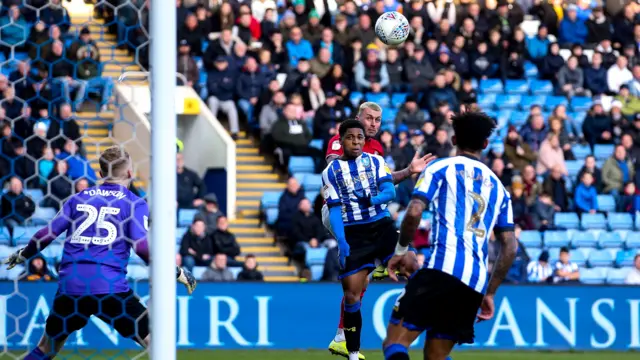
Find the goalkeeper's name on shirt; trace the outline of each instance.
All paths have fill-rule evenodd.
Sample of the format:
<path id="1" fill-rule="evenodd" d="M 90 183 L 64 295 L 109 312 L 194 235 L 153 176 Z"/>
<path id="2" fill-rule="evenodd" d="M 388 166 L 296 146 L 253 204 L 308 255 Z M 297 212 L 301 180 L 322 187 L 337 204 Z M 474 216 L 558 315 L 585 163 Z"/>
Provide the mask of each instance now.
<path id="1" fill-rule="evenodd" d="M 109 196 L 115 197 L 119 200 L 120 200 L 126 197 L 126 194 L 125 194 L 121 191 L 106 190 L 98 188 L 94 188 L 92 189 L 88 189 L 83 191 L 83 195 L 96 196 L 111 197 Z"/>

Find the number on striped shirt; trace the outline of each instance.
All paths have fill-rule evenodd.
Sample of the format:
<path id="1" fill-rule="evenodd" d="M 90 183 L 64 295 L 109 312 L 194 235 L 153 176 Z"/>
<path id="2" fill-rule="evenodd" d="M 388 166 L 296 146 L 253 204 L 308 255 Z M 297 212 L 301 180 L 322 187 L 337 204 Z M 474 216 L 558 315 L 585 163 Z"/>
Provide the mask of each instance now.
<path id="1" fill-rule="evenodd" d="M 474 224 L 481 221 L 481 215 L 484 211 L 486 207 L 486 202 L 479 193 L 472 192 L 468 192 L 469 195 L 478 205 L 477 211 L 472 214 L 466 226 L 466 230 L 473 232 L 476 236 L 481 237 L 485 237 L 486 231 L 482 229 L 475 228 Z"/>

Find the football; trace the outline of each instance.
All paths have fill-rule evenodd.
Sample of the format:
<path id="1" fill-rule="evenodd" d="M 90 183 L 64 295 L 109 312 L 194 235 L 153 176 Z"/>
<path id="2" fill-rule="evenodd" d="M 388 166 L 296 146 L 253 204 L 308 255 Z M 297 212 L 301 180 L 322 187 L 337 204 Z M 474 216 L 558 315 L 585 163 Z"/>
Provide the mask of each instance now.
<path id="1" fill-rule="evenodd" d="M 379 17 L 375 25 L 375 32 L 378 38 L 385 44 L 394 46 L 403 43 L 408 37 L 410 30 L 410 26 L 405 16 L 398 12 L 390 11 L 391 12 L 386 12 Z"/>

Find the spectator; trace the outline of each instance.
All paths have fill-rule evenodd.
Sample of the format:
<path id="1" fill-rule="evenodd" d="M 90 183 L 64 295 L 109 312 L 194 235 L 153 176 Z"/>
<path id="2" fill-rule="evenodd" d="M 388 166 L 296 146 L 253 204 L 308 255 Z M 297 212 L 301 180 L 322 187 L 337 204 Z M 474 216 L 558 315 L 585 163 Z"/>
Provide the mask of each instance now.
<path id="1" fill-rule="evenodd" d="M 583 124 L 582 128 L 585 140 L 589 143 L 592 148 L 596 144 L 609 144 L 613 142 L 613 125 L 611 119 L 604 111 L 602 105 L 599 101 L 596 101 L 589 111 Z"/>
<path id="2" fill-rule="evenodd" d="M 262 107 L 259 118 L 259 123 L 261 134 L 261 148 L 263 152 L 270 153 L 273 151 L 274 147 L 273 139 L 271 134 L 271 130 L 273 126 L 277 121 L 279 117 L 279 114 L 282 110 L 286 102 L 286 97 L 282 91 L 278 91 L 273 96 L 269 103 Z M 317 133 L 319 137 L 321 133 Z"/>
<path id="3" fill-rule="evenodd" d="M 208 92 L 209 96 L 208 101 L 208 105 L 215 117 L 220 109 L 228 118 L 231 135 L 235 141 L 238 137 L 239 127 L 237 110 L 235 102 L 233 100 L 234 91 L 237 83 L 237 74 L 235 69 L 229 65 L 229 59 L 224 56 L 218 56 L 215 61 L 215 69 L 208 74 L 207 83 Z"/>
<path id="4" fill-rule="evenodd" d="M 445 77 L 443 73 L 438 73 L 435 77 L 434 82 L 434 86 L 430 89 L 427 102 L 428 104 L 428 108 L 432 113 L 436 113 L 438 108 L 441 103 L 445 103 L 449 105 L 449 109 L 458 109 L 459 107 L 458 101 L 454 90 L 446 85 L 446 81 Z"/>
<path id="5" fill-rule="evenodd" d="M 310 60 L 310 69 L 311 73 L 312 73 L 320 78 L 322 78 L 326 76 L 332 68 L 331 55 L 329 48 L 320 48 L 317 52 L 317 56 Z"/>
<path id="6" fill-rule="evenodd" d="M 438 129 L 436 132 L 435 141 L 427 146 L 426 152 L 430 153 L 434 155 L 438 158 L 445 158 L 450 156 L 453 150 L 453 146 L 449 139 L 448 133 L 446 129 Z"/>
<path id="7" fill-rule="evenodd" d="M 35 179 L 33 177 L 35 173 L 35 163 L 32 156 L 29 156 L 26 151 L 24 144 L 20 139 L 12 138 L 11 142 L 13 147 L 15 156 L 11 157 L 11 174 L 16 176 L 26 182 L 28 187 L 37 187 L 37 184 L 33 184 Z"/>
<path id="8" fill-rule="evenodd" d="M 552 279 L 553 271 L 549 263 L 549 255 L 548 251 L 544 250 L 539 256 L 538 260 L 531 261 L 527 267 L 528 281 L 532 283 L 550 283 Z"/>
<path id="9" fill-rule="evenodd" d="M 231 57 L 237 40 L 234 39 L 230 28 L 224 28 L 220 33 L 218 39 L 211 41 L 203 56 L 203 67 L 208 71 L 216 70 L 217 66 L 215 64 L 216 59 L 220 56 L 227 57 Z M 226 8 L 227 2 L 221 6 L 221 10 Z"/>
<path id="10" fill-rule="evenodd" d="M 625 284 L 630 285 L 640 285 L 640 254 L 636 254 L 634 258 L 634 264 L 633 268 L 629 271 L 625 279 Z"/>
<path id="11" fill-rule="evenodd" d="M 594 178 L 592 174 L 588 172 L 584 172 L 581 177 L 581 181 L 575 189 L 574 200 L 576 211 L 580 216 L 583 213 L 594 213 L 598 210 L 597 192 L 596 188 L 594 184 Z"/>
<path id="12" fill-rule="evenodd" d="M 191 272 L 195 266 L 209 266 L 213 260 L 214 252 L 214 247 L 213 240 L 207 235 L 205 222 L 199 218 L 195 218 L 190 228 L 183 236 L 181 241 L 179 254 L 181 259 L 181 266 L 183 266 Z"/>
<path id="13" fill-rule="evenodd" d="M 299 204 L 305 197 L 304 189 L 301 187 L 296 178 L 290 177 L 287 182 L 287 187 L 280 197 L 278 207 L 278 217 L 275 225 L 276 233 L 281 236 L 287 235 L 290 231 L 292 227 L 292 218 L 298 209 Z"/>
<path id="14" fill-rule="evenodd" d="M 522 172 L 526 166 L 527 166 L 537 159 L 535 152 L 533 152 L 528 144 L 523 141 L 514 125 L 509 126 L 507 135 L 505 141 L 505 149 L 504 151 L 509 161 L 514 167 L 518 171 Z"/>
<path id="15" fill-rule="evenodd" d="M 76 194 L 81 192 L 89 188 L 89 182 L 85 179 L 84 178 L 77 180 L 75 183 L 75 192 Z"/>
<path id="16" fill-rule="evenodd" d="M 568 195 L 566 184 L 566 182 L 563 176 L 566 176 L 566 168 L 562 169 L 561 165 L 556 164 L 550 170 L 549 174 L 545 179 L 542 186 L 544 192 L 551 195 L 556 211 L 567 211 L 569 206 Z"/>
<path id="17" fill-rule="evenodd" d="M 321 82 L 317 76 L 313 75 L 309 80 L 309 86 L 303 94 L 303 106 L 305 114 L 305 119 L 309 120 L 311 118 L 315 116 L 315 112 L 325 103 L 326 99 L 326 95 L 324 91 L 321 86 Z"/>
<path id="18" fill-rule="evenodd" d="M 313 122 L 314 130 L 314 137 L 322 139 L 324 144 L 323 148 L 326 149 L 328 140 L 336 134 L 337 135 L 336 126 L 345 115 L 345 108 L 340 104 L 338 102 L 336 94 L 332 91 L 325 92 L 326 99 L 324 103 L 316 110 Z"/>
<path id="19" fill-rule="evenodd" d="M 606 16 L 601 6 L 598 6 L 593 9 L 592 13 L 592 17 L 586 21 L 586 26 L 588 30 L 587 40 L 586 42 L 590 44 L 599 44 L 603 39 L 612 39 L 612 27 L 611 23 Z"/>
<path id="20" fill-rule="evenodd" d="M 26 220 L 32 216 L 35 210 L 36 205 L 32 199 L 23 192 L 23 183 L 18 177 L 14 176 L 9 179 L 9 190 L 3 194 L 1 200 L 1 209 L 2 221 L 9 230 L 10 233 L 13 237 L 13 228 L 24 224 Z"/>
<path id="21" fill-rule="evenodd" d="M 64 103 L 60 105 L 58 119 L 55 123 L 59 124 L 59 133 L 54 135 L 58 137 L 53 139 L 52 146 L 55 150 L 60 151 L 64 150 L 65 144 L 67 139 L 75 142 L 79 152 L 84 154 L 84 149 L 80 132 L 80 127 L 74 117 L 72 111 L 72 107 L 68 104 Z M 57 136 L 61 134 L 64 136 Z"/>
<path id="22" fill-rule="evenodd" d="M 517 224 L 515 227 L 515 233 L 516 239 L 518 239 L 516 256 L 505 278 L 505 282 L 512 284 L 519 284 L 527 282 L 527 274 L 528 276 L 527 267 L 530 260 L 525 247 L 519 240 L 521 229 Z"/>
<path id="23" fill-rule="evenodd" d="M 83 102 L 85 97 L 86 83 L 75 79 L 76 74 L 76 70 L 73 65 L 65 57 L 64 52 L 64 44 L 60 41 L 53 41 L 51 49 L 51 53 L 46 60 L 51 64 L 50 76 L 54 79 L 53 84 L 57 83 L 61 84 L 65 101 L 71 103 L 74 108 L 78 108 Z M 71 90 L 76 91 L 75 101 L 71 102 Z"/>
<path id="24" fill-rule="evenodd" d="M 538 28 L 536 36 L 531 37 L 527 38 L 526 43 L 526 49 L 530 57 L 534 63 L 539 64 L 542 60 L 547 54 L 551 43 L 547 36 L 548 35 L 548 31 L 547 27 L 542 23 Z"/>
<path id="25" fill-rule="evenodd" d="M 57 159 L 66 161 L 69 166 L 69 171 L 68 176 L 73 180 L 84 178 L 88 179 L 90 182 L 95 183 L 97 179 L 95 172 L 87 159 L 78 152 L 78 147 L 75 141 L 69 139 L 65 142 L 64 149 L 56 156 Z"/>
<path id="26" fill-rule="evenodd" d="M 46 195 L 42 204 L 47 207 L 55 208 L 56 210 L 60 210 L 61 206 L 73 193 L 73 181 L 70 177 L 67 162 L 65 161 L 57 161 L 55 171 L 50 174 L 48 180 L 48 186 L 43 189 Z"/>
<path id="27" fill-rule="evenodd" d="M 561 148 L 559 138 L 555 133 L 550 133 L 540 146 L 540 150 L 537 165 L 537 172 L 539 175 L 543 175 L 555 168 L 558 167 L 563 175 L 568 175 L 563 149 Z"/>
<path id="28" fill-rule="evenodd" d="M 503 81 L 511 79 L 522 79 L 525 74 L 524 64 L 525 60 L 518 52 L 513 51 L 508 54 L 508 57 L 504 55 L 501 59 L 501 70 L 500 70 Z"/>
<path id="29" fill-rule="evenodd" d="M 626 57 L 624 55 L 620 55 L 617 59 L 615 65 L 610 67 L 607 72 L 607 80 L 609 91 L 616 93 L 620 91 L 620 86 L 629 82 L 633 80 L 633 75 L 627 67 L 628 62 Z"/>
<path id="30" fill-rule="evenodd" d="M 39 18 L 49 26 L 53 25 L 57 25 L 63 33 L 67 33 L 70 27 L 71 23 L 69 15 L 65 7 L 61 4 L 61 0 L 51 0 L 48 6 L 40 10 Z"/>
<path id="31" fill-rule="evenodd" d="M 36 255 L 36 256 L 30 259 L 28 263 L 28 268 L 26 272 L 20 276 L 20 279 L 23 279 L 27 281 L 53 281 L 58 279 L 50 271 L 47 264 L 46 259 L 40 255 Z"/>
<path id="32" fill-rule="evenodd" d="M 41 21 L 37 21 L 31 30 L 26 45 L 28 53 L 30 59 L 35 59 L 39 57 L 42 53 L 42 49 L 44 48 L 44 44 L 49 40 L 49 35 L 48 30 L 45 23 Z"/>
<path id="33" fill-rule="evenodd" d="M 613 23 L 614 30 L 612 39 L 618 46 L 622 46 L 624 44 L 633 43 L 633 31 L 637 16 L 633 4 L 629 3 L 625 5 L 622 11 L 618 10 L 618 11 L 611 12 L 611 4 L 620 3 L 615 1 L 607 1 L 606 4 L 610 14 L 616 15 L 616 19 Z"/>
<path id="34" fill-rule="evenodd" d="M 304 259 L 305 248 L 305 244 L 313 248 L 318 248 L 325 238 L 326 231 L 322 225 L 321 220 L 316 217 L 312 212 L 311 203 L 308 199 L 304 198 L 299 202 L 297 211 L 293 214 L 291 222 L 291 228 L 288 234 L 287 245 L 290 252 L 294 258 L 299 257 L 301 254 Z"/>
<path id="35" fill-rule="evenodd" d="M 37 165 L 38 183 L 40 188 L 46 189 L 48 183 L 48 179 L 51 173 L 53 173 L 56 166 L 55 156 L 53 150 L 49 147 L 45 147 L 43 153 L 43 157 L 37 161 Z"/>
<path id="36" fill-rule="evenodd" d="M 207 189 L 198 174 L 184 165 L 184 156 L 182 153 L 178 153 L 176 158 L 177 170 L 177 202 L 178 208 L 183 209 L 196 208 L 202 205 L 204 202 L 203 198 L 207 193 Z"/>
<path id="37" fill-rule="evenodd" d="M 634 65 L 632 69 L 632 75 L 633 77 L 631 81 L 626 84 L 629 86 L 630 93 L 631 95 L 636 97 L 640 97 L 640 64 L 638 65 Z"/>
<path id="38" fill-rule="evenodd" d="M 491 169 L 494 173 L 500 180 L 503 185 L 508 188 L 511 186 L 512 180 L 512 173 L 510 169 L 506 168 L 504 163 L 501 158 L 495 158 L 491 163 Z"/>
<path id="39" fill-rule="evenodd" d="M 7 59 L 11 58 L 12 49 L 16 52 L 23 51 L 28 35 L 28 31 L 29 25 L 21 14 L 18 5 L 11 5 L 6 15 L 0 18 L 0 36 L 2 39 L 2 45 L 0 45 L 0 49 L 4 54 Z"/>
<path id="40" fill-rule="evenodd" d="M 540 75 L 539 74 L 540 78 L 547 80 L 556 81 L 556 75 L 565 64 L 563 57 L 559 54 L 560 46 L 556 43 L 550 43 L 548 51 L 544 58 L 540 61 L 540 65 L 538 67 Z"/>
<path id="41" fill-rule="evenodd" d="M 619 101 L 622 106 L 621 110 L 623 115 L 627 118 L 633 118 L 636 114 L 640 113 L 640 98 L 635 96 L 631 95 L 629 87 L 627 84 L 624 84 L 620 86 L 619 94 L 614 98 Z"/>
<path id="42" fill-rule="evenodd" d="M 497 67 L 493 65 L 493 60 L 492 56 L 488 52 L 488 47 L 486 42 L 479 42 L 476 51 L 471 55 L 470 64 L 471 72 L 471 76 L 479 80 L 484 79 L 491 77 L 496 73 Z"/>
<path id="43" fill-rule="evenodd" d="M 637 194 L 636 187 L 633 182 L 629 182 L 624 185 L 624 190 L 616 204 L 616 212 L 625 212 L 633 214 L 640 209 L 640 195 Z"/>
<path id="44" fill-rule="evenodd" d="M 180 40 L 178 50 L 177 68 L 177 72 L 185 76 L 187 83 L 183 85 L 194 87 L 195 91 L 199 93 L 199 80 L 200 72 L 197 64 L 195 60 L 190 53 L 190 44 L 184 39 Z"/>
<path id="45" fill-rule="evenodd" d="M 278 148 L 279 163 L 283 170 L 288 168 L 289 159 L 292 155 L 301 156 L 310 156 L 313 158 L 317 168 L 320 168 L 320 165 L 323 161 L 323 155 L 322 151 L 312 147 L 309 145 L 312 139 L 312 136 L 307 125 L 296 119 L 296 108 L 294 104 L 289 103 L 284 107 L 282 116 L 273 125 L 271 131 L 271 135 L 274 141 L 274 145 Z"/>
<path id="46" fill-rule="evenodd" d="M 558 90 L 561 94 L 570 98 L 574 96 L 591 96 L 591 94 L 588 90 L 584 88 L 584 83 L 583 70 L 578 65 L 578 58 L 574 56 L 570 56 L 565 66 L 562 67 L 557 75 Z"/>
<path id="47" fill-rule="evenodd" d="M 227 256 L 222 253 L 216 254 L 212 263 L 202 275 L 202 281 L 221 282 L 227 282 L 235 280 L 233 275 L 227 267 Z"/>
<path id="48" fill-rule="evenodd" d="M 595 52 L 592 57 L 591 66 L 584 70 L 584 83 L 586 88 L 591 91 L 592 95 L 601 95 L 607 93 L 609 90 L 607 79 L 607 70 L 602 66 L 603 58 L 601 53 Z"/>
<path id="49" fill-rule="evenodd" d="M 554 283 L 572 283 L 579 282 L 580 275 L 578 265 L 570 261 L 570 255 L 568 247 L 562 247 L 560 251 L 559 260 L 555 263 L 554 279 Z"/>
<path id="50" fill-rule="evenodd" d="M 291 29 L 289 35 L 289 39 L 286 43 L 286 50 L 288 54 L 289 58 L 288 62 L 292 67 L 296 67 L 299 60 L 304 59 L 308 60 L 314 57 L 313 50 L 311 44 L 308 40 L 304 39 L 302 35 L 302 31 L 299 27 L 295 27 Z"/>
<path id="51" fill-rule="evenodd" d="M 630 160 L 627 159 L 627 154 L 623 145 L 616 146 L 614 154 L 604 163 L 602 170 L 602 179 L 604 187 L 604 192 L 612 194 L 616 197 L 623 189 L 623 185 L 633 179 L 635 175 L 635 170 L 633 165 Z"/>
<path id="52" fill-rule="evenodd" d="M 395 119 L 396 128 L 400 127 L 401 125 L 405 125 L 409 130 L 413 130 L 420 129 L 424 124 L 427 118 L 427 117 L 424 111 L 418 107 L 417 100 L 413 95 L 409 95 L 406 99 L 404 104 L 398 113 Z"/>
<path id="53" fill-rule="evenodd" d="M 356 86 L 359 91 L 379 93 L 385 90 L 389 84 L 389 75 L 385 64 L 379 60 L 379 48 L 375 45 L 369 45 L 367 48 L 365 60 L 360 61 L 356 64 L 355 75 Z"/>
<path id="54" fill-rule="evenodd" d="M 575 160 L 574 156 L 571 149 L 571 141 L 572 137 L 564 126 L 563 119 L 552 115 L 549 119 L 549 123 L 550 131 L 548 136 L 553 135 L 558 136 L 559 144 L 563 152 L 564 158 L 566 160 Z M 571 126 L 571 120 L 567 118 L 567 124 Z"/>
<path id="55" fill-rule="evenodd" d="M 524 187 L 521 176 L 516 176 L 512 178 L 511 189 L 511 196 L 514 220 L 514 223 L 519 224 L 522 228 L 527 229 L 532 229 L 533 227 L 530 214 L 530 208 L 524 195 Z"/>
<path id="56" fill-rule="evenodd" d="M 81 60 L 85 58 L 84 54 L 88 52 L 92 53 L 95 58 L 97 63 L 99 64 L 99 50 L 95 42 L 91 39 L 91 35 L 90 31 L 88 27 L 84 26 L 81 30 L 79 36 L 76 40 L 72 42 L 68 49 L 67 53 L 69 60 L 73 61 L 77 61 Z"/>
<path id="57" fill-rule="evenodd" d="M 308 87 L 309 80 L 312 75 L 309 71 L 310 71 L 310 62 L 306 59 L 300 59 L 297 64 L 297 68 L 289 73 L 285 82 L 282 87 L 282 89 L 285 93 L 289 95 L 295 93 L 301 93 L 303 89 Z"/>
<path id="58" fill-rule="evenodd" d="M 589 155 L 584 159 L 584 164 L 580 170 L 577 177 L 576 182 L 580 182 L 580 181 L 585 173 L 590 173 L 593 178 L 593 184 L 599 194 L 603 190 L 602 180 L 602 174 L 600 169 L 596 165 L 596 161 L 594 155 Z"/>
<path id="59" fill-rule="evenodd" d="M 215 193 L 210 193 L 203 196 L 204 205 L 200 205 L 200 209 L 199 213 L 194 218 L 200 219 L 204 222 L 206 226 L 206 230 L 207 234 L 211 234 L 217 229 L 217 225 L 218 219 L 222 216 L 224 216 L 223 212 L 219 209 L 218 199 Z"/>
<path id="60" fill-rule="evenodd" d="M 413 55 L 406 60 L 404 64 L 405 76 L 413 93 L 417 93 L 425 90 L 428 88 L 428 84 L 434 79 L 435 73 L 431 64 L 427 58 L 425 58 L 425 51 L 423 45 L 417 44 L 415 48 Z"/>
<path id="61" fill-rule="evenodd" d="M 543 116 L 540 114 L 536 114 L 534 115 L 530 115 L 528 121 L 522 128 L 520 132 L 522 138 L 524 142 L 528 144 L 531 150 L 538 152 L 542 143 L 547 137 L 548 131 L 545 125 Z"/>
<path id="62" fill-rule="evenodd" d="M 534 228 L 539 229 L 542 231 L 555 229 L 554 222 L 554 217 L 556 212 L 554 203 L 550 194 L 546 193 L 541 193 L 537 200 L 535 202 L 532 215 L 532 219 L 534 226 Z"/>
<path id="63" fill-rule="evenodd" d="M 254 108 L 258 101 L 259 96 L 262 90 L 266 87 L 267 83 L 263 75 L 258 70 L 258 65 L 255 59 L 251 57 L 248 57 L 237 81 L 236 89 L 238 97 L 238 105 L 247 118 L 249 123 L 253 123 L 253 116 Z"/>
<path id="64" fill-rule="evenodd" d="M 240 247 L 234 235 L 229 230 L 228 218 L 223 215 L 217 218 L 217 225 L 215 230 L 211 235 L 215 253 L 217 254 L 222 253 L 226 255 L 227 263 L 230 267 L 241 267 L 242 263 L 234 259 L 241 253 Z"/>
<path id="65" fill-rule="evenodd" d="M 238 275 L 237 278 L 238 281 L 264 281 L 264 277 L 262 273 L 257 270 L 257 263 L 255 255 L 249 253 L 245 258 L 243 269 Z"/>
<path id="66" fill-rule="evenodd" d="M 585 43 L 588 35 L 588 31 L 587 26 L 584 20 L 579 19 L 577 15 L 578 7 L 571 3 L 567 8 L 566 15 L 560 23 L 559 35 L 560 35 L 559 39 L 560 43 L 564 46 L 576 44 L 580 44 L 581 45 Z"/>

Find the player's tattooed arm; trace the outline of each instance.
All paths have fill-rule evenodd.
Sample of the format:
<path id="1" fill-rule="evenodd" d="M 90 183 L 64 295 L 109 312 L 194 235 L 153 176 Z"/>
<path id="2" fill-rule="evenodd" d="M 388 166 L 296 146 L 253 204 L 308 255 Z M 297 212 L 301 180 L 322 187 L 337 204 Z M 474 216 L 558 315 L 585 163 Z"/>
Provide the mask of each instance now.
<path id="1" fill-rule="evenodd" d="M 420 156 L 417 151 L 408 167 L 402 170 L 392 173 L 393 183 L 396 184 L 408 178 L 413 174 L 418 174 L 422 172 L 430 162 L 432 162 L 436 157 L 429 153 L 424 156 Z"/>
<path id="2" fill-rule="evenodd" d="M 394 184 L 398 184 L 412 175 L 412 173 L 409 168 L 405 168 L 405 169 L 393 172 L 392 175 L 392 180 Z"/>
<path id="3" fill-rule="evenodd" d="M 427 205 L 422 198 L 413 197 L 409 204 L 400 228 L 400 233 L 398 246 L 403 247 L 409 247 L 421 220 L 423 211 L 426 209 Z"/>
<path id="4" fill-rule="evenodd" d="M 517 246 L 517 240 L 515 236 L 514 231 L 510 230 L 511 231 L 496 232 L 496 240 L 501 243 L 499 254 L 493 267 L 493 272 L 487 288 L 487 295 L 494 295 L 507 274 L 516 256 Z"/>

